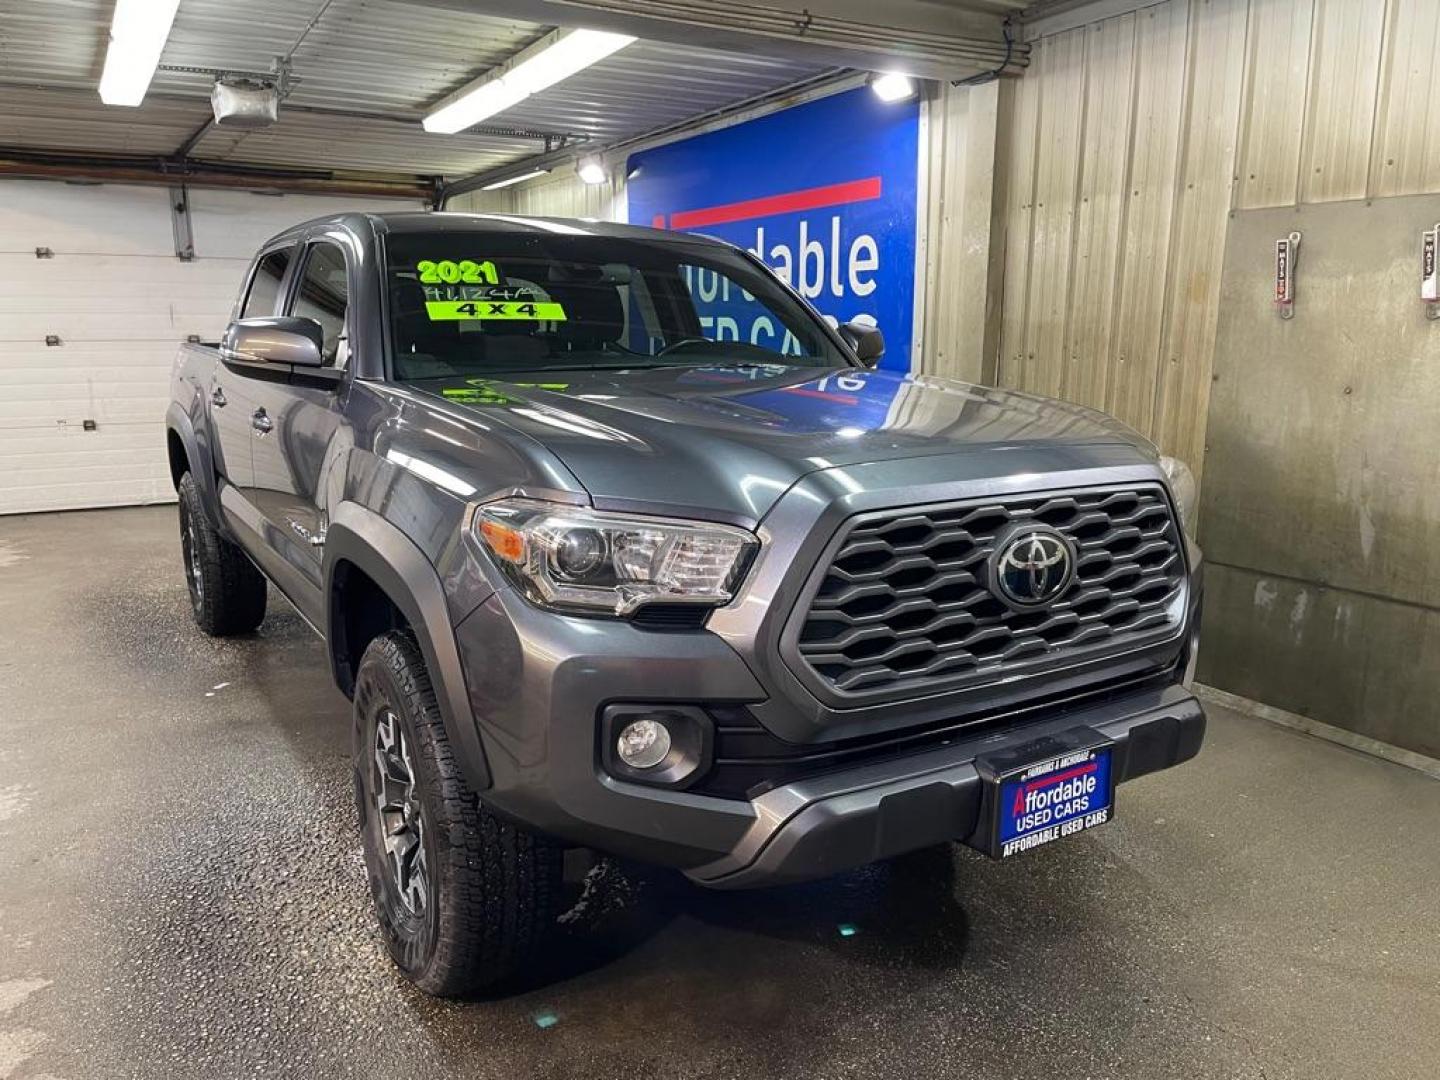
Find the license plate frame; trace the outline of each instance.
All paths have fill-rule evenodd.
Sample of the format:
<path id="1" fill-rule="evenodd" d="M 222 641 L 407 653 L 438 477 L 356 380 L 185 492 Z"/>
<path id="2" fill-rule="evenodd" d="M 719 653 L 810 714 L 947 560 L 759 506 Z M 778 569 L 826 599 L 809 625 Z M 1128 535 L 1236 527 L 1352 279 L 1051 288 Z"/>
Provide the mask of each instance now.
<path id="1" fill-rule="evenodd" d="M 1075 728 L 976 759 L 976 766 L 984 784 L 980 824 L 970 844 L 993 858 L 1005 859 L 1108 823 L 1115 813 L 1116 762 L 1115 743 L 1091 728 Z"/>

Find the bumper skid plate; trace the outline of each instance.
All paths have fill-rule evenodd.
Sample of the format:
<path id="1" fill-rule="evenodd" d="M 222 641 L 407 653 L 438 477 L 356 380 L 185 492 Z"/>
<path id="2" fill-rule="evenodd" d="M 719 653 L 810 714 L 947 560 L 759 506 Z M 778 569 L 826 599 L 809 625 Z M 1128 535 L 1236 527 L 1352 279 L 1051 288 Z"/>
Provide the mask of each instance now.
<path id="1" fill-rule="evenodd" d="M 929 846 L 958 841 L 986 853 L 1004 856 L 997 799 L 1014 779 L 1039 764 L 1038 780 L 1051 760 L 1078 753 L 1096 762 L 1093 796 L 1105 796 L 1082 812 L 1095 814 L 1083 828 L 1103 823 L 1112 807 L 1114 785 L 1175 765 L 1195 757 L 1203 740 L 1206 719 L 1200 705 L 1190 693 L 1174 687 L 1135 711 L 1103 707 L 1032 724 L 1019 731 L 986 734 L 908 759 L 786 785 L 757 798 L 755 824 L 728 855 L 686 872 L 698 883 L 717 888 L 746 888 L 810 880 Z"/>

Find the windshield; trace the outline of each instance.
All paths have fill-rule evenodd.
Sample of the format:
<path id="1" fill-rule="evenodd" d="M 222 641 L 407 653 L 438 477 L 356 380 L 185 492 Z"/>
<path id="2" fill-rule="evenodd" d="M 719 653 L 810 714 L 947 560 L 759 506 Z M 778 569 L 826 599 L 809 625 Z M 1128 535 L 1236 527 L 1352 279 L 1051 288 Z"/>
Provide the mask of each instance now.
<path id="1" fill-rule="evenodd" d="M 392 234 L 386 240 L 394 377 L 400 381 L 524 371 L 737 363 L 838 367 L 850 362 L 809 312 L 775 280 L 737 252 L 710 245 L 561 233 L 536 235 L 459 231 Z"/>

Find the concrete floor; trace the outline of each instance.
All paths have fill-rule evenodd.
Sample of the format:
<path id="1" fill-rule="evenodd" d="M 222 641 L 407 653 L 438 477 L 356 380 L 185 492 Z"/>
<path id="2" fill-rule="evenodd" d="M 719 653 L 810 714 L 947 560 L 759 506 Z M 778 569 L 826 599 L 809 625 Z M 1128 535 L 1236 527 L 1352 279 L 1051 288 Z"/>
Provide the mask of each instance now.
<path id="1" fill-rule="evenodd" d="M 1121 788 L 1114 824 L 1002 865 L 959 850 L 925 855 L 816 885 L 767 893 L 709 894 L 663 876 L 609 872 L 525 992 L 501 1000 L 459 1005 L 426 1000 L 396 977 L 373 932 L 350 799 L 347 704 L 329 684 L 317 640 L 278 597 L 257 637 L 222 644 L 205 638 L 190 623 L 172 507 L 0 519 L 0 1078 L 324 1076 L 611 1077 L 1171 1077 L 1422 1078 L 1440 1068 L 1440 784 L 1417 773 L 1218 709 L 1198 761 Z"/>

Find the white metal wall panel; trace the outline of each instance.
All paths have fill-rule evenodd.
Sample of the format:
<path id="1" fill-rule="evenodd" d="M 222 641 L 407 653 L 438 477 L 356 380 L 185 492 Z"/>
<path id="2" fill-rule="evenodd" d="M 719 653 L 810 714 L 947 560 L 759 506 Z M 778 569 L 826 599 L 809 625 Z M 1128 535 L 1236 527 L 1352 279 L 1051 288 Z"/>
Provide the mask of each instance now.
<path id="1" fill-rule="evenodd" d="M 1372 196 L 1386 196 L 1440 192 L 1440 4 L 1433 0 L 1395 0 L 1385 38 L 1385 53 L 1375 143 L 1371 170 Z"/>
<path id="2" fill-rule="evenodd" d="M 1315 0 L 1274 0 L 1256 5 L 1251 18 L 1247 96 L 1250 103 L 1243 121 L 1236 201 L 1240 208 L 1270 206 L 1295 202 L 1300 165 L 1300 148 L 1305 112 L 1303 105 L 1307 95 Z"/>
<path id="3" fill-rule="evenodd" d="M 1246 51 L 1247 7 L 1245 0 L 1204 0 L 1192 6 L 1190 30 L 1193 54 L 1207 59 L 1191 66 L 1187 132 L 1177 193 L 1173 248 L 1167 283 L 1167 310 L 1158 376 L 1157 397 L 1152 429 L 1163 443 L 1184 459 L 1202 466 L 1219 286 L 1227 216 L 1230 207 Z"/>
<path id="4" fill-rule="evenodd" d="M 1069 290 L 1073 259 L 1075 216 L 1079 161 L 1084 133 L 1084 90 L 1086 29 L 1082 28 L 1050 38 L 1040 63 L 1044 70 L 1037 84 L 1040 91 L 1037 138 L 1040 154 L 1037 160 L 1031 240 L 1033 261 L 1051 268 L 1050 274 L 1031 275 L 1023 368 L 1026 385 L 1038 393 L 1057 396 L 1061 390 L 1063 367 L 1062 351 L 1069 314 Z"/>
<path id="5" fill-rule="evenodd" d="M 1119 287 L 1113 310 L 1091 317 L 1112 317 L 1115 325 L 1113 355 L 1104 361 L 1110 369 L 1107 381 L 1106 410 L 1141 431 L 1150 431 L 1158 369 L 1182 119 L 1184 112 L 1188 6 L 1184 0 L 1172 0 L 1137 13 L 1134 115 L 1129 156 L 1128 204 L 1125 213 Z M 1074 361 L 1082 365 L 1101 361 L 1084 354 Z"/>
<path id="6" fill-rule="evenodd" d="M 924 292 L 919 371 L 980 383 L 994 381 L 998 342 L 998 295 L 994 287 L 1002 279 L 1004 250 L 992 235 L 1000 192 L 996 188 L 996 155 L 1005 151 L 1000 123 L 1000 99 L 1012 87 L 993 83 L 972 87 L 940 86 L 925 105 L 923 166 L 927 173 L 923 189 L 923 258 L 920 287 Z"/>
<path id="7" fill-rule="evenodd" d="M 36 247 L 48 247 L 58 253 L 162 256 L 175 254 L 165 189 L 147 187 L 81 187 L 50 182 L 7 180 L 0 183 L 0 252 L 33 255 Z"/>
<path id="8" fill-rule="evenodd" d="M 1023 386 L 1026 355 L 1025 341 L 1029 315 L 1029 293 L 1032 259 L 1032 234 L 1036 185 L 1037 139 L 1040 92 L 1040 79 L 1026 78 L 1020 81 L 1015 94 L 1009 143 L 1010 153 L 1005 167 L 1008 174 L 1005 220 L 1005 259 L 1001 327 L 1001 349 L 996 380 L 1003 385 Z M 1039 60 L 1048 48 L 1049 41 L 1032 56 Z M 941 239 L 932 236 L 930 242 L 937 243 Z"/>
<path id="9" fill-rule="evenodd" d="M 1135 15 L 1126 15 L 1085 29 L 1087 57 L 1084 96 L 1086 136 L 1082 152 L 1070 319 L 1062 352 L 1061 394 L 1070 400 L 1101 408 L 1105 406 L 1115 328 L 1112 316 L 1123 249 L 1121 242 L 1127 203 L 1130 146 L 1133 121 Z M 1096 357 L 1096 363 L 1081 363 L 1082 357 Z"/>
<path id="10" fill-rule="evenodd" d="M 1072 20 L 1034 41 L 1030 67 L 1016 93 L 1006 180 L 1009 189 L 1000 382 L 1100 405 L 1201 468 L 1225 231 L 1230 210 L 1440 191 L 1440 4 L 1433 0 L 1168 0 L 1077 27 Z M 1126 202 L 1117 212 L 1104 195 L 1128 169 Z M 1077 33 L 1087 38 L 1080 78 L 1073 69 Z"/>
<path id="11" fill-rule="evenodd" d="M 1301 202 L 1322 202 L 1365 197 L 1367 189 L 1382 43 L 1388 3 L 1347 0 L 1316 0 L 1314 40 L 1300 184 Z"/>
<path id="12" fill-rule="evenodd" d="M 242 192 L 197 190 L 190 194 L 196 258 L 187 262 L 175 258 L 168 191 L 160 188 L 67 185 L 48 181 L 0 181 L 0 514 L 172 500 L 163 433 L 170 367 L 179 343 L 192 333 L 213 341 L 222 332 L 246 265 L 261 241 L 299 221 L 340 210 L 377 207 L 377 201 L 304 196 L 264 197 Z M 35 248 L 50 248 L 51 257 L 36 258 Z M 58 335 L 60 345 L 46 346 L 46 335 Z"/>
<path id="13" fill-rule="evenodd" d="M 477 190 L 457 195 L 448 201 L 445 208 L 450 211 L 590 219 L 621 222 L 626 221 L 625 178 L 618 168 L 613 170 L 611 180 L 604 184 L 590 185 L 581 181 L 571 168 L 540 181 L 489 191 Z"/>
<path id="14" fill-rule="evenodd" d="M 582 218 L 592 218 L 604 221 L 624 221 L 626 217 L 625 182 L 621 168 L 613 168 L 610 182 L 592 185 L 582 182 L 573 172 L 555 177 L 546 182 L 515 189 L 514 194 L 515 213 L 525 215 Z"/>

